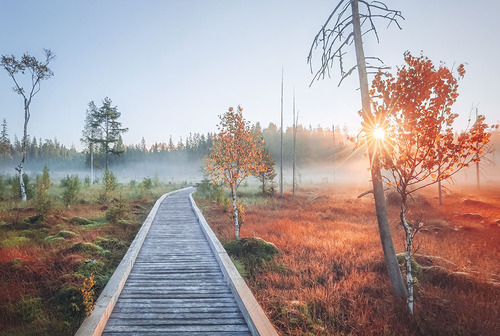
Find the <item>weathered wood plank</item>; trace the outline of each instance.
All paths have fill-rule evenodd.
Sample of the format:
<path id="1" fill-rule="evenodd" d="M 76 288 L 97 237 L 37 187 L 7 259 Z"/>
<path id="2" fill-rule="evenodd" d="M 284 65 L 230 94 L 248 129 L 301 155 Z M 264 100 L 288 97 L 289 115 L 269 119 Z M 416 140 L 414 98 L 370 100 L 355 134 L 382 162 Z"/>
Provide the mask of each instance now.
<path id="1" fill-rule="evenodd" d="M 184 334 L 195 335 L 250 335 L 249 329 L 206 238 L 191 207 L 187 191 L 167 197 L 160 206 L 158 211 L 119 298 L 104 330 L 103 335 L 180 335 Z"/>
<path id="2" fill-rule="evenodd" d="M 113 332 L 204 332 L 208 333 L 217 332 L 248 332 L 248 325 L 218 325 L 188 324 L 170 325 L 167 324 L 163 325 L 148 325 L 132 326 L 128 325 L 124 326 L 110 326 L 109 329 L 107 325 L 103 334 L 106 334 L 106 331 Z"/>
<path id="3" fill-rule="evenodd" d="M 146 332 L 142 331 L 140 332 L 106 332 L 101 335 L 108 336 L 198 336 L 207 336 L 207 332 L 196 332 L 192 331 L 186 332 L 179 331 L 169 332 L 164 331 L 158 332 L 150 331 L 152 332 Z M 235 332 L 215 332 L 211 331 L 209 335 L 218 336 L 251 336 L 251 332 L 241 332 L 243 331 Z"/>

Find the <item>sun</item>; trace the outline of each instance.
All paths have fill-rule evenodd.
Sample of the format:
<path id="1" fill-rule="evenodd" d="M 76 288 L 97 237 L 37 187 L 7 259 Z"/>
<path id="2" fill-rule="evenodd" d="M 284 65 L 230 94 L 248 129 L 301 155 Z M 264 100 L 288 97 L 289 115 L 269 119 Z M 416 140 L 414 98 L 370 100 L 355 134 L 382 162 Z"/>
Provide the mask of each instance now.
<path id="1" fill-rule="evenodd" d="M 380 127 L 376 127 L 373 131 L 373 135 L 374 139 L 381 141 L 384 141 L 385 139 L 385 131 L 384 129 Z"/>

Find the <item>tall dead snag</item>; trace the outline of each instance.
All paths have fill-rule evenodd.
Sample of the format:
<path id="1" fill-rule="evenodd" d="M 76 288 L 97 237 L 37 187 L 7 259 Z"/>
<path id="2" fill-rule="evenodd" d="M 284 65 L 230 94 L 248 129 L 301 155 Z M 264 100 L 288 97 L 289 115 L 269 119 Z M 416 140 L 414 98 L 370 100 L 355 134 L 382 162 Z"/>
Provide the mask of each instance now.
<path id="1" fill-rule="evenodd" d="M 55 57 L 52 51 L 44 48 L 45 61 L 41 62 L 26 52 L 19 61 L 14 55 L 8 56 L 4 54 L 1 58 L 0 65 L 6 70 L 9 76 L 13 80 L 14 84 L 13 90 L 23 97 L 24 107 L 24 124 L 22 144 L 22 158 L 20 164 L 15 168 L 19 175 L 19 179 L 22 201 L 26 203 L 26 192 L 23 177 L 25 160 L 26 162 L 28 139 L 28 124 L 30 117 L 30 106 L 33 98 L 40 90 L 41 81 L 48 79 L 53 76 L 53 71 L 47 66 Z M 22 85 L 22 75 L 26 75 L 30 77 L 27 81 L 26 87 Z"/>
<path id="2" fill-rule="evenodd" d="M 235 231 L 235 239 L 239 239 L 240 225 L 238 219 L 238 210 L 236 200 L 238 187 L 244 179 L 250 176 L 258 176 L 260 172 L 264 171 L 265 167 L 263 159 L 263 141 L 258 139 L 258 133 L 253 132 L 251 125 L 243 118 L 242 109 L 239 105 L 236 111 L 231 107 L 224 115 L 220 116 L 220 123 L 218 126 L 219 133 L 213 137 L 213 145 L 210 150 L 210 154 L 206 166 L 214 184 L 220 183 L 229 188 L 231 192 L 234 215 Z"/>
<path id="3" fill-rule="evenodd" d="M 382 2 L 376 1 L 370 3 L 360 0 L 341 0 L 315 37 L 308 56 L 308 62 L 313 70 L 312 57 L 315 49 L 321 46 L 322 54 L 319 69 L 315 74 L 311 83 L 330 74 L 330 69 L 337 60 L 340 67 L 341 78 L 339 84 L 355 70 L 358 70 L 362 103 L 363 132 L 369 136 L 377 126 L 371 111 L 368 81 L 368 71 L 381 70 L 383 66 L 373 66 L 366 61 L 381 61 L 375 57 L 365 57 L 362 41 L 362 35 L 373 31 L 378 41 L 378 36 L 374 20 L 383 19 L 400 26 L 396 20 L 402 17 L 399 11 L 391 10 Z M 406 298 L 406 290 L 396 256 L 388 219 L 379 160 L 376 146 L 369 146 L 368 150 L 378 226 L 385 259 L 391 284 L 396 294 L 402 298 Z M 346 70 L 345 63 L 345 49 L 354 43 L 356 55 L 356 64 Z M 359 12 L 359 3 L 365 10 L 363 14 Z"/>
<path id="4" fill-rule="evenodd" d="M 437 70 L 430 60 L 424 56 L 416 57 L 407 52 L 405 56 L 406 65 L 398 69 L 396 77 L 386 73 L 379 72 L 373 81 L 371 93 L 373 100 L 372 104 L 375 120 L 379 121 L 378 137 L 366 140 L 373 142 L 380 150 L 380 159 L 382 166 L 391 176 L 386 178 L 389 186 L 393 186 L 401 197 L 400 222 L 405 232 L 405 263 L 408 294 L 407 301 L 409 309 L 413 314 L 414 304 L 414 282 L 411 263 L 412 246 L 415 235 L 421 227 L 419 221 L 411 222 L 407 217 L 408 199 L 411 194 L 425 187 L 451 177 L 463 168 L 482 159 L 488 151 L 487 147 L 491 134 L 487 132 L 488 125 L 484 124 L 484 116 L 478 116 L 472 127 L 456 136 L 452 125 L 459 115 L 451 112 L 451 107 L 458 97 L 458 79 L 465 75 L 464 65 L 457 66 L 458 77 L 454 77 L 453 73 L 442 64 Z"/>
<path id="5" fill-rule="evenodd" d="M 295 92 L 294 90 L 293 99 L 293 125 L 292 129 L 293 137 L 293 150 L 292 171 L 292 192 L 293 198 L 295 198 L 296 180 L 296 143 L 297 129 L 298 113 L 297 111 L 297 116 L 296 118 L 295 107 Z"/>
<path id="6" fill-rule="evenodd" d="M 282 68 L 281 89 L 281 100 L 280 129 L 280 174 L 279 178 L 280 180 L 279 184 L 280 190 L 280 197 L 283 198 L 283 135 L 284 131 L 283 118 L 283 70 Z"/>

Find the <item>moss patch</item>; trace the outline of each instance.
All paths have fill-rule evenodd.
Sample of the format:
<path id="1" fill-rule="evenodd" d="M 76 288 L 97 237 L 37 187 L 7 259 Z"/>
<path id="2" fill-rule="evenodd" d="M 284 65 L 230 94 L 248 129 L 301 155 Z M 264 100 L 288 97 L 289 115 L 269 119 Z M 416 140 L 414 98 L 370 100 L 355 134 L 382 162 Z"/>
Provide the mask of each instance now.
<path id="1" fill-rule="evenodd" d="M 260 238 L 245 238 L 238 240 L 231 240 L 223 243 L 224 247 L 232 259 L 237 260 L 240 264 L 240 269 L 243 265 L 244 274 L 248 274 L 250 276 L 254 276 L 264 267 L 266 263 L 272 260 L 275 256 L 279 254 L 279 251 L 274 244 L 267 242 Z M 243 272 L 239 269 L 240 273 Z"/>
<path id="2" fill-rule="evenodd" d="M 80 225 L 87 225 L 94 224 L 95 222 L 86 218 L 78 217 L 73 217 L 72 219 L 71 217 L 70 223 Z"/>

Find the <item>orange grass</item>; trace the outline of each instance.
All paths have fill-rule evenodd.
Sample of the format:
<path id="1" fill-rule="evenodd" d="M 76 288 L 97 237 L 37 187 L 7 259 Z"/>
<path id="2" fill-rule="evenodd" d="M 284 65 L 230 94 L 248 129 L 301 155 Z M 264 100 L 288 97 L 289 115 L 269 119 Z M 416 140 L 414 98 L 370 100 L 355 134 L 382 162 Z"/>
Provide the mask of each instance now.
<path id="1" fill-rule="evenodd" d="M 407 312 L 406 303 L 393 295 L 385 269 L 372 198 L 367 196 L 357 200 L 356 195 L 365 190 L 354 190 L 349 186 L 338 187 L 302 189 L 294 200 L 288 194 L 284 199 L 264 198 L 246 204 L 246 221 L 241 230 L 241 237 L 259 237 L 275 244 L 282 253 L 277 261 L 282 267 L 270 266 L 253 279 L 246 279 L 252 290 L 277 329 L 283 335 L 500 335 L 500 228 L 494 222 L 500 218 L 500 200 L 492 197 L 498 194 L 498 188 L 479 194 L 464 189 L 445 197 L 446 206 L 438 206 L 431 188 L 411 202 L 410 219 L 422 219 L 425 230 L 417 235 L 418 259 L 426 267 L 418 278 L 415 314 L 412 318 Z M 210 225 L 222 241 L 234 237 L 233 225 L 221 207 L 206 200 L 198 200 Z M 388 206 L 396 252 L 403 252 L 403 232 L 398 223 L 399 208 L 396 204 Z M 465 215 L 469 213 L 476 213 L 483 217 Z"/>

